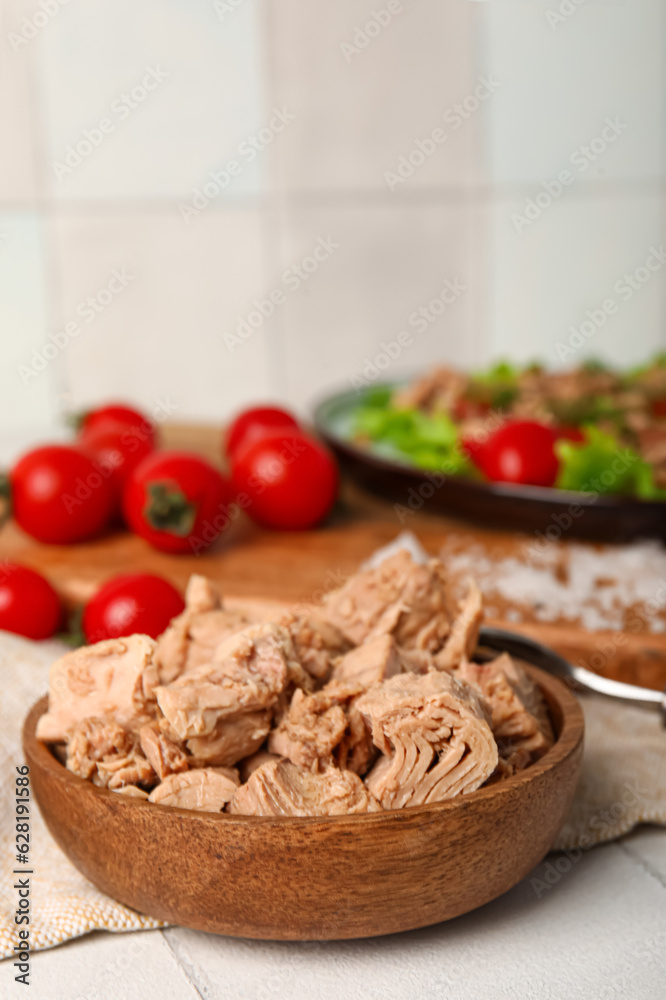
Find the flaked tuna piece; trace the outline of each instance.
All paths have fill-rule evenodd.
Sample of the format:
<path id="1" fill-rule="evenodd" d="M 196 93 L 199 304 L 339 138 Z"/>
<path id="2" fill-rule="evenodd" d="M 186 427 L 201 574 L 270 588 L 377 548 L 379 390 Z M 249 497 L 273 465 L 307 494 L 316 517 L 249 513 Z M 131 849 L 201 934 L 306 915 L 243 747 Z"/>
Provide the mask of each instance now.
<path id="1" fill-rule="evenodd" d="M 144 785 L 151 787 L 155 785 L 158 779 L 154 769 L 136 745 L 125 757 L 109 757 L 97 763 L 97 773 L 91 778 L 94 784 L 114 790 L 131 785 Z"/>
<path id="2" fill-rule="evenodd" d="M 133 748 L 134 742 L 127 731 L 114 720 L 96 717 L 86 718 L 75 724 L 67 734 L 66 756 L 65 765 L 72 772 L 85 779 L 90 779 L 96 771 L 97 763 L 107 758 L 125 758 Z"/>
<path id="3" fill-rule="evenodd" d="M 553 732 L 544 700 L 538 688 L 524 670 L 505 652 L 496 659 L 488 663 L 462 662 L 456 671 L 456 676 L 480 691 L 491 711 L 491 726 L 501 751 L 505 749 L 507 754 L 520 749 L 528 751 L 534 760 L 543 755 L 553 743 Z"/>
<path id="4" fill-rule="evenodd" d="M 138 733 L 141 749 L 160 780 L 162 780 L 172 773 L 176 773 L 187 770 L 189 765 L 187 755 L 181 747 L 161 731 L 155 722 L 142 726 Z"/>
<path id="5" fill-rule="evenodd" d="M 479 697 L 470 687 L 459 682 L 450 673 L 433 670 L 424 675 L 401 674 L 375 685 L 357 700 L 356 706 L 370 724 L 374 743 L 384 755 L 365 778 L 366 785 L 386 810 L 435 802 L 474 791 L 492 774 L 498 762 L 498 750 Z"/>
<path id="6" fill-rule="evenodd" d="M 460 605 L 459 612 L 453 623 L 450 634 L 443 649 L 435 655 L 435 664 L 438 669 L 453 669 L 463 660 L 470 660 L 477 646 L 479 634 L 483 619 L 483 599 L 480 591 L 474 582 L 470 581 L 467 595 Z"/>
<path id="7" fill-rule="evenodd" d="M 220 813 L 233 795 L 238 785 L 238 777 L 228 769 L 198 769 L 171 775 L 154 788 L 149 797 L 149 801 L 163 805 L 206 812 Z"/>
<path id="8" fill-rule="evenodd" d="M 381 807 L 368 791 L 359 777 L 350 771 L 342 771 L 335 767 L 329 767 L 320 773 L 313 773 L 284 759 L 265 763 L 253 772 L 246 783 L 236 790 L 228 806 L 229 813 L 259 816 L 326 816 L 364 813 L 381 811 Z"/>
<path id="9" fill-rule="evenodd" d="M 127 797 L 145 800 L 149 800 L 149 793 L 145 790 L 140 788 L 135 785 L 127 785 L 113 789 L 112 790 Z"/>
<path id="10" fill-rule="evenodd" d="M 200 614 L 193 619 L 189 627 L 189 635 L 190 641 L 184 667 L 185 671 L 209 662 L 213 657 L 216 649 L 226 639 L 244 629 L 253 623 L 253 619 L 244 611 L 236 609 L 221 609 Z"/>
<path id="11" fill-rule="evenodd" d="M 260 750 L 239 762 L 237 766 L 241 782 L 246 783 L 252 773 L 264 764 L 272 761 L 276 761 L 282 759 L 277 755 L 273 754 L 266 750 Z"/>
<path id="12" fill-rule="evenodd" d="M 182 740 L 209 735 L 215 731 L 218 721 L 245 712 L 255 712 L 273 706 L 288 683 L 291 669 L 303 671 L 295 659 L 293 644 L 287 632 L 275 624 L 252 625 L 226 640 L 217 648 L 213 662 L 188 671 L 170 684 L 156 688 L 157 701 L 173 732 Z"/>
<path id="13" fill-rule="evenodd" d="M 224 610 L 219 592 L 214 584 L 205 577 L 195 574 L 190 577 L 185 596 L 186 607 L 182 613 L 174 619 L 158 640 L 155 655 L 161 685 L 169 684 L 185 671 L 210 661 L 217 646 L 227 638 L 251 624 L 252 618 L 242 610 Z"/>
<path id="14" fill-rule="evenodd" d="M 291 635 L 298 660 L 311 676 L 321 682 L 329 677 L 335 659 L 342 655 L 349 649 L 350 645 L 337 627 L 319 615 L 313 613 L 309 614 L 287 614 L 278 621 Z"/>
<path id="15" fill-rule="evenodd" d="M 143 784 L 151 786 L 158 781 L 152 767 L 140 751 L 136 734 L 129 733 L 113 720 L 96 717 L 90 717 L 76 724 L 68 733 L 66 765 L 68 769 L 82 777 L 90 780 L 99 787 L 107 787 L 113 790 L 129 785 Z"/>
<path id="16" fill-rule="evenodd" d="M 425 565 L 417 564 L 406 550 L 401 550 L 375 568 L 362 571 L 352 577 L 338 590 L 327 596 L 324 615 L 338 627 L 349 641 L 356 645 L 383 634 L 392 634 L 399 645 L 407 649 L 415 648 L 436 651 L 441 648 L 449 634 L 451 618 L 448 607 L 444 579 L 444 568 L 440 560 L 432 559 Z"/>
<path id="17" fill-rule="evenodd" d="M 355 681 L 367 688 L 376 682 L 402 672 L 402 666 L 398 648 L 392 635 L 383 634 L 363 643 L 340 658 L 334 667 L 332 676 L 334 680 Z"/>
<path id="18" fill-rule="evenodd" d="M 334 763 L 341 768 L 363 773 L 375 755 L 368 730 L 363 719 L 355 709 L 354 701 L 365 689 L 364 685 L 356 681 L 332 681 L 319 691 L 308 695 L 297 689 L 288 710 L 277 727 L 270 732 L 267 746 L 270 752 L 285 757 L 303 768 L 318 771 Z"/>
<path id="19" fill-rule="evenodd" d="M 516 750 L 504 755 L 501 747 L 500 749 L 498 763 L 496 769 L 486 782 L 486 785 L 495 784 L 506 779 L 523 770 L 533 761 L 530 753 L 523 749 Z"/>
<path id="20" fill-rule="evenodd" d="M 63 740 L 67 731 L 83 719 L 94 717 L 108 717 L 127 729 L 136 729 L 156 715 L 153 697 L 155 673 L 153 657 L 156 642 L 147 636 L 136 634 L 125 638 L 107 640 L 69 652 L 56 661 L 50 669 L 49 680 L 49 710 L 38 720 L 37 737 L 43 740 Z"/>
<path id="21" fill-rule="evenodd" d="M 396 408 L 418 408 L 427 412 L 440 411 L 452 412 L 457 401 L 463 396 L 468 384 L 468 377 L 452 369 L 441 366 L 408 385 L 393 392 L 392 403 Z"/>
<path id="22" fill-rule="evenodd" d="M 277 727 L 269 735 L 268 748 L 271 753 L 283 756 L 302 767 L 317 771 L 320 764 L 324 765 L 332 763 L 332 751 L 340 742 L 347 727 L 347 719 L 344 709 L 338 704 L 325 697 L 323 692 L 307 695 L 301 690 L 296 690 L 288 710 Z"/>
<path id="23" fill-rule="evenodd" d="M 199 574 L 191 574 L 187 585 L 185 597 L 186 609 L 195 614 L 200 614 L 222 608 L 222 600 L 218 587 L 208 578 Z"/>
<path id="24" fill-rule="evenodd" d="M 377 756 L 377 750 L 373 743 L 369 727 L 365 719 L 358 710 L 355 703 L 358 698 L 352 698 L 346 705 L 347 727 L 341 741 L 334 751 L 334 761 L 340 769 L 349 770 L 359 775 L 364 775 L 373 763 Z"/>
<path id="25" fill-rule="evenodd" d="M 255 712 L 248 712 L 219 719 L 212 733 L 206 736 L 194 737 L 186 741 L 187 748 L 192 756 L 191 766 L 234 765 L 240 760 L 251 755 L 257 751 L 268 735 L 271 723 L 271 714 L 270 710 Z"/>

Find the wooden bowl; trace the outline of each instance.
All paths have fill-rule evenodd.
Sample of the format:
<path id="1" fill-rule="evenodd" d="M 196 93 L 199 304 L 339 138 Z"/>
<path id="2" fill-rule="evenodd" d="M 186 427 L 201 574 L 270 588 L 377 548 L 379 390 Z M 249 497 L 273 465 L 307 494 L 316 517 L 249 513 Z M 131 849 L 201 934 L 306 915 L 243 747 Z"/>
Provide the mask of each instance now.
<path id="1" fill-rule="evenodd" d="M 562 682 L 537 668 L 526 667 L 540 686 L 548 702 L 557 739 L 553 747 L 538 763 L 504 782 L 445 803 L 375 814 L 323 818 L 259 818 L 197 812 L 151 804 L 101 789 L 69 772 L 35 736 L 36 721 L 47 709 L 46 697 L 35 703 L 24 724 L 23 741 L 33 792 L 50 832 L 74 865 L 102 891 L 144 914 L 199 930 L 249 938 L 310 940 L 367 937 L 423 927 L 460 915 L 492 900 L 515 885 L 544 857 L 566 818 L 573 796 L 582 758 L 583 718 L 578 702 Z"/>
<path id="2" fill-rule="evenodd" d="M 534 533 L 544 533 L 550 538 L 577 537 L 600 541 L 620 542 L 642 537 L 654 537 L 666 540 L 666 501 L 643 501 L 630 496 L 586 493 L 519 484 L 483 482 L 460 476 L 449 476 L 435 486 L 424 470 L 376 450 L 360 447 L 351 438 L 353 416 L 363 397 L 352 390 L 330 396 L 318 404 L 314 412 L 314 422 L 319 434 L 336 454 L 344 471 L 363 488 L 412 509 L 449 512 L 481 524 Z"/>

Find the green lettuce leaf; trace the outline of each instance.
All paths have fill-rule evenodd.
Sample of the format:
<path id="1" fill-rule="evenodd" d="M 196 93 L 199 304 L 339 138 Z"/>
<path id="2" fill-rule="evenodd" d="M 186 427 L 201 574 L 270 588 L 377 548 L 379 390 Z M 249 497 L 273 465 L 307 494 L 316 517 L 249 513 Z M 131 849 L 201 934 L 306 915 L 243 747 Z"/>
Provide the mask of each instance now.
<path id="1" fill-rule="evenodd" d="M 616 436 L 601 430 L 593 425 L 583 427 L 584 441 L 580 443 L 562 439 L 556 443 L 555 450 L 560 460 L 560 468 L 556 485 L 560 489 L 586 492 L 636 495 L 644 499 L 659 499 L 662 492 L 655 486 L 652 466 L 645 462 L 633 448 L 623 446 Z"/>
<path id="2" fill-rule="evenodd" d="M 448 414 L 442 412 L 429 416 L 417 409 L 400 409 L 390 406 L 381 406 L 376 399 L 366 399 L 357 412 L 354 429 L 356 434 L 365 435 L 375 442 L 387 445 L 419 467 L 427 469 L 443 471 L 450 475 L 471 471 L 471 465 L 459 442 L 458 428 Z"/>

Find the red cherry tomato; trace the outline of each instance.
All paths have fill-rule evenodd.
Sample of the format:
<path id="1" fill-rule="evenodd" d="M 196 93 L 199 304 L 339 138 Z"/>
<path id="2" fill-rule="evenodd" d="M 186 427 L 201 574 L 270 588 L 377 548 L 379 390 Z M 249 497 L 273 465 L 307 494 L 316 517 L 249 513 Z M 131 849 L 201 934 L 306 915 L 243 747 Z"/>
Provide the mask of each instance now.
<path id="1" fill-rule="evenodd" d="M 116 494 L 116 506 L 120 509 L 122 491 L 125 483 L 135 468 L 153 449 L 152 437 L 143 432 L 137 427 L 130 427 L 125 424 L 101 421 L 83 430 L 79 440 L 80 448 L 95 459 L 104 467 L 111 470 L 111 478 Z"/>
<path id="2" fill-rule="evenodd" d="M 241 447 L 245 447 L 276 430 L 298 429 L 299 425 L 295 418 L 285 410 L 275 407 L 256 407 L 244 411 L 237 416 L 231 424 L 227 432 L 225 440 L 225 453 L 230 457 Z"/>
<path id="3" fill-rule="evenodd" d="M 22 635 L 35 640 L 48 638 L 55 634 L 62 622 L 63 614 L 61 601 L 50 583 L 39 573 L 26 567 L 14 564 L 3 564 L 0 570 L 0 629 Z"/>
<path id="4" fill-rule="evenodd" d="M 515 420 L 504 424 L 481 444 L 464 443 L 470 457 L 490 481 L 536 485 L 548 487 L 553 486 L 557 478 L 559 463 L 554 450 L 557 435 L 553 428 L 535 421 Z"/>
<path id="5" fill-rule="evenodd" d="M 554 428 L 558 439 L 566 439 L 576 443 L 581 443 L 585 440 L 585 436 L 582 430 L 578 427 L 571 425 L 560 425 Z"/>
<path id="6" fill-rule="evenodd" d="M 155 442 L 155 426 L 143 413 L 136 409 L 122 404 L 112 403 L 86 412 L 81 419 L 79 430 L 81 435 L 107 423 L 121 424 L 127 428 L 133 429 L 136 436 L 147 438 L 154 448 Z"/>
<path id="7" fill-rule="evenodd" d="M 109 524 L 113 512 L 114 494 L 109 472 L 77 448 L 60 445 L 52 445 L 34 449 L 19 460 L 10 473 L 10 480 L 13 516 L 24 531 L 43 542 L 61 544 L 77 542 L 93 537 Z"/>
<path id="8" fill-rule="evenodd" d="M 269 528 L 292 530 L 311 528 L 320 522 L 329 512 L 336 498 L 339 478 L 337 465 L 330 453 L 316 440 L 300 431 L 288 433 L 277 431 L 236 453 L 232 459 L 232 481 L 238 495 L 245 494 L 250 498 L 246 511 L 255 521 Z"/>
<path id="9" fill-rule="evenodd" d="M 172 618 L 181 613 L 185 606 L 182 596 L 170 582 L 156 575 L 139 573 L 118 576 L 105 583 L 85 607 L 82 624 L 87 643 L 94 643 L 107 639 L 139 633 L 156 638 L 165 630 Z"/>
<path id="10" fill-rule="evenodd" d="M 123 494 L 123 514 L 130 529 L 160 550 L 175 553 L 192 552 L 196 554 L 209 546 L 229 523 L 228 504 L 231 498 L 229 483 L 212 465 L 199 456 L 180 451 L 158 451 L 144 458 L 128 479 Z"/>
<path id="11" fill-rule="evenodd" d="M 457 400 L 453 410 L 453 415 L 455 419 L 460 421 L 478 417 L 483 417 L 489 412 L 491 408 L 489 403 L 480 401 L 470 400 L 464 397 L 462 397 Z"/>
<path id="12" fill-rule="evenodd" d="M 657 399 L 653 400 L 652 405 L 652 412 L 654 416 L 659 418 L 666 417 L 666 398 L 661 399 Z"/>

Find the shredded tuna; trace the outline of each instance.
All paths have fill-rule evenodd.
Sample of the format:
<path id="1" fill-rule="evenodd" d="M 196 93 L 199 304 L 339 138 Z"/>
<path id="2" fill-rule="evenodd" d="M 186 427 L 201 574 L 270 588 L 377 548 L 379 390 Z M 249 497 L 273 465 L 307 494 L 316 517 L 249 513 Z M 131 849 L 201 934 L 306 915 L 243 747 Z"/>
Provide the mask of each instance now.
<path id="1" fill-rule="evenodd" d="M 92 779 L 95 784 L 114 790 L 129 785 L 144 785 L 151 787 L 156 783 L 157 777 L 151 765 L 135 746 L 125 757 L 107 758 L 97 763 L 97 773 Z"/>
<path id="2" fill-rule="evenodd" d="M 296 669 L 302 669 L 294 660 L 293 644 L 287 632 L 275 624 L 252 625 L 227 639 L 217 648 L 214 659 L 211 663 L 193 669 L 182 675 L 169 685 L 157 687 L 156 694 L 159 707 L 173 730 L 181 740 L 213 734 L 219 720 L 245 712 L 258 711 L 272 706 L 287 684 L 291 664 Z"/>
<path id="3" fill-rule="evenodd" d="M 450 616 L 444 580 L 444 568 L 438 560 L 433 559 L 425 566 L 416 563 L 404 548 L 375 568 L 362 571 L 352 577 L 338 590 L 328 595 L 325 610 L 326 616 L 355 646 L 382 634 L 392 634 L 399 645 L 407 649 L 414 648 L 436 651 L 441 648 L 450 631 Z"/>
<path id="4" fill-rule="evenodd" d="M 321 614 L 285 614 L 281 607 L 270 609 L 276 619 L 250 622 L 246 611 L 225 609 L 215 586 L 201 576 L 190 577 L 184 613 L 173 620 L 157 643 L 143 635 L 108 641 L 67 654 L 51 668 L 49 710 L 38 723 L 38 737 L 54 743 L 68 769 L 97 785 L 149 802 L 207 811 L 270 816 L 321 816 L 402 808 L 440 801 L 513 776 L 538 758 L 552 744 L 553 735 L 545 701 L 527 673 L 506 654 L 489 663 L 473 663 L 482 617 L 481 596 L 474 583 L 455 612 L 439 560 L 423 565 L 402 548 L 375 568 L 361 571 L 329 597 Z"/>
<path id="5" fill-rule="evenodd" d="M 201 576 L 194 574 L 189 580 L 185 596 L 186 606 L 183 612 L 173 620 L 158 641 L 155 653 L 155 660 L 161 685 L 169 684 L 185 671 L 209 662 L 218 646 L 231 635 L 245 628 L 253 621 L 245 611 L 224 609 L 219 592 L 212 582 Z"/>
<path id="6" fill-rule="evenodd" d="M 154 788 L 149 797 L 149 801 L 163 805 L 206 812 L 220 813 L 233 795 L 238 785 L 238 779 L 236 774 L 227 769 L 209 768 L 193 770 L 178 774 L 172 774 Z"/>
<path id="7" fill-rule="evenodd" d="M 545 704 L 540 692 L 524 670 L 506 653 L 486 664 L 463 662 L 456 671 L 456 676 L 472 685 L 481 692 L 491 710 L 491 726 L 500 750 L 508 755 L 520 749 L 528 751 L 533 759 L 540 757 L 549 749 L 553 742 L 553 733 Z"/>
<path id="8" fill-rule="evenodd" d="M 171 773 L 177 773 L 188 769 L 188 757 L 182 748 L 162 732 L 155 722 L 141 727 L 138 734 L 142 751 L 161 781 Z"/>
<path id="9" fill-rule="evenodd" d="M 312 770 L 318 770 L 320 763 L 332 763 L 332 750 L 341 742 L 347 726 L 347 719 L 343 708 L 322 696 L 323 692 L 306 696 L 301 689 L 294 693 L 289 709 L 276 729 L 271 732 L 268 742 L 269 752 L 289 758 L 293 763 Z"/>
<path id="10" fill-rule="evenodd" d="M 253 772 L 267 762 L 280 760 L 280 757 L 265 750 L 260 750 L 239 762 L 237 766 L 241 782 L 245 783 Z"/>
<path id="11" fill-rule="evenodd" d="M 475 583 L 470 582 L 467 595 L 461 603 L 458 615 L 453 624 L 450 635 L 443 649 L 435 655 L 435 663 L 438 669 L 454 669 L 463 659 L 467 660 L 471 658 L 477 646 L 479 634 L 483 619 L 483 608 L 482 595 Z"/>
<path id="12" fill-rule="evenodd" d="M 271 711 L 263 711 L 243 713 L 219 719 L 212 733 L 206 736 L 194 737 L 186 741 L 187 748 L 192 756 L 191 766 L 227 765 L 231 766 L 256 752 L 265 740 L 271 726 Z"/>
<path id="13" fill-rule="evenodd" d="M 141 635 L 133 635 L 126 638 L 107 640 L 69 652 L 54 663 L 49 673 L 49 710 L 38 720 L 37 737 L 44 740 L 63 740 L 67 731 L 79 721 L 92 717 L 109 717 L 127 729 L 135 729 L 155 716 L 155 706 L 152 695 L 155 670 L 153 659 L 155 644 L 151 638 Z"/>
<path id="14" fill-rule="evenodd" d="M 365 778 L 367 786 L 386 809 L 430 803 L 475 791 L 491 774 L 499 761 L 497 747 L 478 696 L 469 686 L 460 683 L 447 672 L 431 671 L 424 675 L 402 674 L 376 685 L 358 699 L 356 706 L 370 724 L 374 743 L 384 755 Z"/>
<path id="15" fill-rule="evenodd" d="M 128 732 L 113 720 L 96 717 L 91 717 L 80 721 L 68 731 L 66 765 L 69 770 L 83 778 L 89 779 L 98 786 L 116 790 L 126 786 L 143 784 L 151 788 L 157 780 L 154 770 L 141 752 L 136 734 Z"/>
<path id="16" fill-rule="evenodd" d="M 354 680 L 367 687 L 378 681 L 386 679 L 402 671 L 402 666 L 399 651 L 394 639 L 391 635 L 380 635 L 365 642 L 338 660 L 333 671 L 333 679 L 340 680 Z"/>
<path id="17" fill-rule="evenodd" d="M 320 681 L 325 681 L 330 675 L 334 660 L 346 652 L 350 645 L 338 628 L 321 616 L 314 614 L 301 615 L 289 614 L 281 618 L 279 623 L 288 631 L 293 640 L 296 656 L 308 674 Z"/>
<path id="18" fill-rule="evenodd" d="M 139 799 L 145 801 L 149 799 L 149 793 L 143 789 L 140 788 L 135 785 L 126 785 L 124 786 L 112 789 L 112 790 L 127 797 Z"/>
<path id="19" fill-rule="evenodd" d="M 240 786 L 231 799 L 228 809 L 229 813 L 260 816 L 329 816 L 382 811 L 381 807 L 368 791 L 358 776 L 349 771 L 342 771 L 334 767 L 326 768 L 322 773 L 314 773 L 285 760 L 267 762 L 255 770 L 245 784 Z"/>
<path id="20" fill-rule="evenodd" d="M 364 773 L 375 754 L 369 732 L 363 719 L 355 708 L 354 701 L 366 689 L 360 682 L 333 680 L 318 692 L 308 695 L 298 690 L 294 694 L 291 704 L 278 726 L 269 735 L 268 748 L 272 753 L 283 756 L 302 767 L 315 771 L 321 770 L 335 763 L 338 767 Z"/>
<path id="21" fill-rule="evenodd" d="M 85 779 L 89 779 L 96 771 L 98 762 L 110 757 L 125 758 L 133 747 L 133 741 L 125 729 L 113 720 L 96 717 L 92 717 L 81 720 L 67 733 L 66 765 L 69 770 Z"/>
<path id="22" fill-rule="evenodd" d="M 494 784 L 504 780 L 525 769 L 533 761 L 530 753 L 524 749 L 520 749 L 503 755 L 501 749 L 497 767 L 486 783 L 486 785 Z"/>

